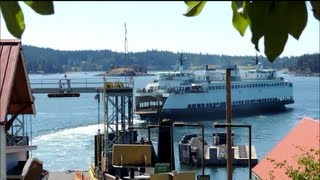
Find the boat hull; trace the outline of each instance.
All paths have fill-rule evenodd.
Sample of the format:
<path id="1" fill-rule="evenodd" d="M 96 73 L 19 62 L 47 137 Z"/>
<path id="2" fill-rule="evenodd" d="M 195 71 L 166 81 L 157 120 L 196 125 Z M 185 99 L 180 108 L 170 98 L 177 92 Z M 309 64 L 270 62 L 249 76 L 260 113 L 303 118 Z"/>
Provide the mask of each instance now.
<path id="1" fill-rule="evenodd" d="M 210 108 L 197 108 L 175 109 L 166 109 L 155 111 L 146 111 L 142 113 L 136 112 L 135 113 L 140 115 L 141 119 L 147 120 L 152 121 L 150 120 L 158 121 L 159 119 L 168 118 L 175 120 L 189 121 L 193 121 L 196 119 L 222 119 L 226 117 L 226 109 L 225 105 L 220 107 Z M 276 102 L 250 104 L 234 105 L 232 107 L 232 117 L 241 117 L 253 115 L 260 115 L 273 113 L 284 112 L 290 110 L 284 105 L 293 103 L 293 100 L 286 100 L 288 101 Z"/>

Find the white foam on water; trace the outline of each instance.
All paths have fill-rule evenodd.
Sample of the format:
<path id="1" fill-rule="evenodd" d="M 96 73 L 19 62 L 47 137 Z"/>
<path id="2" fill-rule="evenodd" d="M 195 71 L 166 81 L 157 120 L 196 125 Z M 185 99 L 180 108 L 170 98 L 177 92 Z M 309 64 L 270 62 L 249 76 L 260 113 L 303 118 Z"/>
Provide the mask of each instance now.
<path id="1" fill-rule="evenodd" d="M 103 125 L 99 124 L 100 125 L 91 125 L 73 128 L 59 130 L 55 132 L 34 137 L 31 143 L 38 146 L 38 149 L 32 152 L 34 157 L 38 158 L 44 162 L 44 168 L 50 171 L 54 171 L 79 170 L 89 170 L 89 163 L 93 161 L 94 155 L 94 135 L 98 134 L 98 128 L 102 134 L 104 132 Z M 145 121 L 135 119 L 133 124 L 139 124 Z M 111 127 L 115 130 L 115 125 Z"/>

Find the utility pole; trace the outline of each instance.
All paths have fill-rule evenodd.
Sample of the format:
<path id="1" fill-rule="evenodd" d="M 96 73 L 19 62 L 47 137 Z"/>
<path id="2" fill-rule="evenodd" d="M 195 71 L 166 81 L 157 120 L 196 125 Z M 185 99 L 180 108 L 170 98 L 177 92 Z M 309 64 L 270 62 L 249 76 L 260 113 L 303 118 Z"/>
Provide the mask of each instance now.
<path id="1" fill-rule="evenodd" d="M 127 59 L 128 46 L 127 33 L 126 23 L 124 23 L 125 33 L 124 47 L 125 59 L 124 66 L 125 64 L 125 75 L 127 75 L 127 68 L 126 70 L 127 66 L 126 68 L 127 64 L 128 66 Z"/>
<path id="2" fill-rule="evenodd" d="M 231 97 L 231 68 L 227 68 L 226 71 L 226 123 L 227 125 L 231 125 L 231 116 L 232 112 Z M 227 126 L 227 168 L 228 180 L 232 180 L 232 154 L 231 137 L 231 127 L 229 126 Z"/>

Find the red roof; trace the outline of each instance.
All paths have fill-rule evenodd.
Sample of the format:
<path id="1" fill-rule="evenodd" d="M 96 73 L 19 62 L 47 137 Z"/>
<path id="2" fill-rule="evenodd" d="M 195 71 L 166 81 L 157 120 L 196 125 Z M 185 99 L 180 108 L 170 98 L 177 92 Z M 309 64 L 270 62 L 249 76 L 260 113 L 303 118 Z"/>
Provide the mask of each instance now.
<path id="1" fill-rule="evenodd" d="M 298 156 L 308 151 L 312 148 L 319 151 L 320 145 L 320 121 L 310 118 L 304 117 L 270 152 L 253 168 L 253 172 L 256 177 L 260 179 L 270 179 L 270 172 L 274 170 L 273 174 L 275 179 L 290 179 L 285 173 L 286 170 L 283 168 L 275 168 L 275 165 L 268 160 L 267 158 L 276 160 L 278 162 L 282 162 L 286 159 L 286 165 L 291 165 L 295 168 L 298 167 L 297 160 L 298 159 L 294 156 Z M 303 151 L 296 147 L 296 146 L 302 147 Z"/>
<path id="2" fill-rule="evenodd" d="M 9 114 L 35 114 L 34 100 L 32 96 L 25 64 L 23 52 L 21 46 L 21 40 L 8 40 L 0 39 L 0 103 L 0 124 L 3 124 L 6 120 L 6 116 Z"/>

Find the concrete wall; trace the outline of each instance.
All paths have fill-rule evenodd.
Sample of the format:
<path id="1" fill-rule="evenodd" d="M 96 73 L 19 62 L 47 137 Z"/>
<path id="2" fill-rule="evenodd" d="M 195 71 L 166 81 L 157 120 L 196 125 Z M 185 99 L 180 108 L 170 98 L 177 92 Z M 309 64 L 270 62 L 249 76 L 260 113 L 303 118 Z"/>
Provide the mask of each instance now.
<path id="1" fill-rule="evenodd" d="M 6 138 L 5 127 L 4 125 L 0 125 L 0 180 L 6 180 Z"/>

